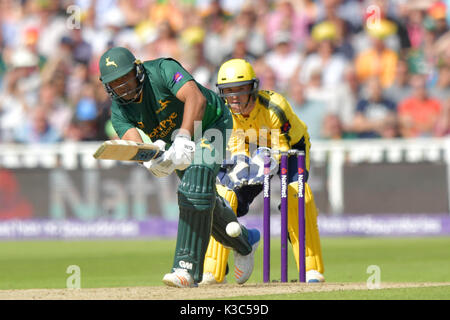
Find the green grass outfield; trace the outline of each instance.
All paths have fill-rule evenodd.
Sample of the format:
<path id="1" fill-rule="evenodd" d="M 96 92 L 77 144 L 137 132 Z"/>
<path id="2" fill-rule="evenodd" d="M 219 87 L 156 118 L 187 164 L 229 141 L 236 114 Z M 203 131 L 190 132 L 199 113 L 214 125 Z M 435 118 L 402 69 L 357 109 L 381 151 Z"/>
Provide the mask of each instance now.
<path id="1" fill-rule="evenodd" d="M 70 274 L 66 273 L 68 266 L 79 265 L 81 272 L 81 288 L 162 286 L 161 277 L 170 270 L 173 259 L 175 240 L 75 241 L 60 241 L 11 241 L 0 242 L 0 290 L 15 289 L 50 288 L 66 288 L 66 281 Z M 450 237 L 410 238 L 337 238 L 323 237 L 322 244 L 326 282 L 354 282 L 365 283 L 370 275 L 366 270 L 371 265 L 377 265 L 381 271 L 380 277 L 382 282 L 450 282 Z M 450 286 L 442 287 L 370 290 L 359 291 L 299 293 L 294 294 L 247 297 L 244 299 L 428 299 L 450 299 Z M 276 239 L 271 243 L 272 251 L 272 279 L 280 279 L 280 244 Z M 248 283 L 262 282 L 262 244 L 256 255 L 255 270 Z M 297 273 L 290 250 L 289 255 L 289 279 L 297 279 Z M 231 273 L 228 277 L 228 283 L 235 283 Z M 229 262 L 232 266 L 232 254 Z"/>

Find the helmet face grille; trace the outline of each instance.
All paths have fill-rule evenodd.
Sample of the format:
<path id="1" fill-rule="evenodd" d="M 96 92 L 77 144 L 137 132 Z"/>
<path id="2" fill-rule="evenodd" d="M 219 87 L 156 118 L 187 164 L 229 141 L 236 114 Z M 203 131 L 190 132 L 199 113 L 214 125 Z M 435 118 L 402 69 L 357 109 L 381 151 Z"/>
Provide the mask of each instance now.
<path id="1" fill-rule="evenodd" d="M 127 105 L 131 103 L 136 102 L 140 97 L 141 91 L 142 93 L 145 77 L 145 73 L 143 65 L 138 61 L 136 61 L 135 64 L 136 78 L 138 83 L 137 87 L 120 95 L 114 90 L 118 88 L 127 84 L 130 80 L 121 84 L 114 88 L 113 89 L 109 83 L 104 84 L 105 89 L 112 99 L 121 105 Z M 135 97 L 129 100 L 124 98 L 124 97 L 129 95 L 134 93 Z"/>
<path id="2" fill-rule="evenodd" d="M 259 88 L 259 80 L 257 79 L 251 79 L 253 80 L 246 81 L 236 82 L 224 84 L 217 84 L 217 85 L 219 92 L 219 96 L 223 98 L 225 98 L 231 96 L 249 94 L 254 96 L 255 98 Z M 241 86 L 248 85 L 248 84 L 252 84 L 252 89 L 249 91 L 244 91 L 236 93 L 225 94 L 223 91 L 224 89 L 228 88 Z"/>

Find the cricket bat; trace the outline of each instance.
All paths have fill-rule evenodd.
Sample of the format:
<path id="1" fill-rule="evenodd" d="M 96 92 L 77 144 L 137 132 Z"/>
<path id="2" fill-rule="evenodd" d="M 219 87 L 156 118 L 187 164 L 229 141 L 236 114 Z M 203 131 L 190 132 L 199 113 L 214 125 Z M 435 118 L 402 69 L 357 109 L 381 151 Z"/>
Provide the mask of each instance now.
<path id="1" fill-rule="evenodd" d="M 102 144 L 96 151 L 93 155 L 95 159 L 103 159 L 125 161 L 135 161 L 144 162 L 152 160 L 158 158 L 163 155 L 164 151 L 161 151 L 157 145 L 146 143 L 139 143 L 131 141 L 123 140 L 109 140 L 102 143 Z"/>

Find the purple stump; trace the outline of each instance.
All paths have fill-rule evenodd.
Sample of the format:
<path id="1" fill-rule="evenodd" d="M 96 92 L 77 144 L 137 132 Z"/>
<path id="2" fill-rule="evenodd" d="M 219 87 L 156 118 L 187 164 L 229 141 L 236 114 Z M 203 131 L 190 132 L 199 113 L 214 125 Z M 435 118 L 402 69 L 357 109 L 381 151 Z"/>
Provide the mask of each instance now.
<path id="1" fill-rule="evenodd" d="M 264 203 L 263 220 L 263 240 L 264 244 L 263 257 L 263 282 L 270 282 L 270 157 L 265 155 L 264 160 L 264 171 L 263 194 Z"/>
<path id="2" fill-rule="evenodd" d="M 281 282 L 287 282 L 288 266 L 288 237 L 287 233 L 288 205 L 288 153 L 282 153 L 281 156 L 280 166 L 281 188 Z"/>
<path id="3" fill-rule="evenodd" d="M 303 151 L 297 155 L 298 167 L 298 205 L 299 227 L 299 282 L 306 282 L 306 274 L 305 251 L 306 247 L 305 232 L 305 186 L 304 184 L 305 180 L 305 155 Z"/>

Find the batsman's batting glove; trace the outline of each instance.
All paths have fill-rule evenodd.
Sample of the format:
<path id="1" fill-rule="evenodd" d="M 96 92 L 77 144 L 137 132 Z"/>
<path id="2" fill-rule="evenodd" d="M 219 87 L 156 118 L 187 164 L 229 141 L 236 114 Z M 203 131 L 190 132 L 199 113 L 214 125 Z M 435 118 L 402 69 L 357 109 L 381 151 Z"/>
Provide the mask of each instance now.
<path id="1" fill-rule="evenodd" d="M 171 160 L 164 159 L 165 152 L 164 155 L 156 159 L 145 162 L 142 165 L 146 168 L 153 174 L 157 177 L 164 177 L 169 175 L 175 170 L 175 166 L 172 162 Z M 158 140 L 153 143 L 161 150 L 164 151 L 165 149 L 166 143 L 162 140 Z"/>
<path id="2" fill-rule="evenodd" d="M 195 149 L 195 144 L 188 135 L 178 134 L 175 138 L 173 143 L 169 149 L 163 156 L 165 160 L 170 160 L 175 165 L 175 169 L 180 170 L 185 170 L 192 162 L 194 157 Z"/>

